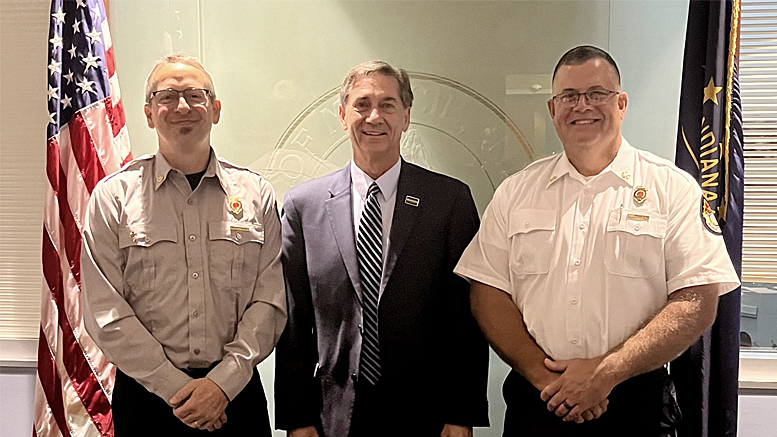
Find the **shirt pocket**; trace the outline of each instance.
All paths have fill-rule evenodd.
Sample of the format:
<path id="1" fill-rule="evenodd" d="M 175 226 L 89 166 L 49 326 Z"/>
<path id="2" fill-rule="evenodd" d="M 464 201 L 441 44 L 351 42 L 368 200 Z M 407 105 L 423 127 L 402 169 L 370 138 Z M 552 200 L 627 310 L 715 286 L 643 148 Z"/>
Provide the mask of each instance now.
<path id="1" fill-rule="evenodd" d="M 509 252 L 509 261 L 510 269 L 517 275 L 548 274 L 553 251 L 553 240 L 555 232 L 557 214 L 555 210 L 523 209 L 511 212 L 508 224 Z"/>
<path id="2" fill-rule="evenodd" d="M 618 208 L 610 211 L 605 236 L 606 251 L 605 256 L 605 265 L 608 272 L 615 275 L 631 277 L 649 278 L 657 274 L 660 266 L 663 261 L 663 247 L 666 234 L 667 222 L 667 215 L 639 210 L 622 210 Z"/>
<path id="3" fill-rule="evenodd" d="M 119 232 L 119 245 L 122 250 L 126 250 L 127 259 L 124 271 L 124 281 L 132 291 L 151 291 L 159 289 L 166 289 L 171 286 L 175 278 L 167 274 L 160 264 L 165 262 L 174 263 L 173 259 L 176 255 L 176 246 L 178 239 L 176 227 L 171 225 L 158 225 L 146 223 L 128 225 Z M 167 279 L 170 283 L 165 283 Z"/>
<path id="4" fill-rule="evenodd" d="M 244 287 L 252 285 L 258 273 L 260 249 L 264 242 L 264 231 L 261 223 L 218 221 L 220 222 L 209 222 L 208 226 L 209 246 L 209 270 L 212 285 L 218 288 L 233 288 Z"/>

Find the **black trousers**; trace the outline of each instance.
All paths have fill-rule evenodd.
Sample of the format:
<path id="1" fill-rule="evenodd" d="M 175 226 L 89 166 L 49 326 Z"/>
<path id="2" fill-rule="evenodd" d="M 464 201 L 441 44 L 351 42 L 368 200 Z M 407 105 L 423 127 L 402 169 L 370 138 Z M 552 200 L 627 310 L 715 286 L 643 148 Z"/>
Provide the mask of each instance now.
<path id="1" fill-rule="evenodd" d="M 272 435 L 264 392 L 258 371 L 255 369 L 251 380 L 247 385 L 226 407 L 227 422 L 218 430 L 212 432 L 191 428 L 180 421 L 173 413 L 173 409 L 164 400 L 148 391 L 140 384 L 117 369 L 112 402 L 112 412 L 116 437 L 188 436 L 213 437 L 238 436 L 255 436 L 268 437 Z M 210 369 L 199 369 L 185 372 L 194 378 L 205 377 Z"/>
<path id="2" fill-rule="evenodd" d="M 423 408 L 411 407 L 413 400 L 388 390 L 386 383 L 380 382 L 374 386 L 360 380 L 356 385 L 355 399 L 349 437 L 439 437 L 444 425 L 433 412 L 435 406 L 427 405 Z"/>
<path id="3" fill-rule="evenodd" d="M 632 378 L 616 386 L 608 397 L 609 401 L 608 410 L 599 418 L 579 424 L 572 422 L 565 422 L 547 409 L 547 405 L 540 397 L 540 392 L 524 378 L 514 371 L 510 372 L 503 386 L 503 393 L 507 406 L 504 427 L 503 437 L 533 436 L 552 437 L 623 436 L 636 437 L 660 437 L 673 435 L 661 424 L 667 422 L 665 403 L 675 403 L 670 394 L 667 400 L 667 390 L 672 390 L 670 378 L 664 368 L 655 371 Z M 676 404 L 666 406 L 671 410 Z"/>

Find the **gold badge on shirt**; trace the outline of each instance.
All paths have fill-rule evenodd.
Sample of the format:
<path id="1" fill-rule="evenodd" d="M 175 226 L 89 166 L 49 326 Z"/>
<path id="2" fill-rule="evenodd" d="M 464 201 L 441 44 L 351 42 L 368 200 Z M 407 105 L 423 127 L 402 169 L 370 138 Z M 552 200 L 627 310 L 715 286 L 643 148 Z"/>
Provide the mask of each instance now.
<path id="1" fill-rule="evenodd" d="M 643 204 L 645 201 L 647 197 L 648 192 L 648 188 L 644 186 L 638 186 L 634 188 L 633 196 L 634 202 L 639 205 Z"/>
<path id="2" fill-rule="evenodd" d="M 228 200 L 228 207 L 230 212 L 234 215 L 241 215 L 243 208 L 241 199 L 237 196 L 230 196 Z"/>

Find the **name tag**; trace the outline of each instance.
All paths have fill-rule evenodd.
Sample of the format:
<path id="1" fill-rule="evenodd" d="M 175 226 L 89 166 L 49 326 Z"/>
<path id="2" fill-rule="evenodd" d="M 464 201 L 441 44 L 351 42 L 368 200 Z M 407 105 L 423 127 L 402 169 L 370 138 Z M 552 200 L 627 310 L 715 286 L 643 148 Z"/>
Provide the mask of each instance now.
<path id="1" fill-rule="evenodd" d="M 627 216 L 627 220 L 640 221 L 649 221 L 650 217 L 651 216 L 636 214 L 628 214 Z"/>
<path id="2" fill-rule="evenodd" d="M 230 225 L 230 230 L 233 231 L 238 231 L 249 232 L 251 229 L 249 227 L 236 225 Z"/>

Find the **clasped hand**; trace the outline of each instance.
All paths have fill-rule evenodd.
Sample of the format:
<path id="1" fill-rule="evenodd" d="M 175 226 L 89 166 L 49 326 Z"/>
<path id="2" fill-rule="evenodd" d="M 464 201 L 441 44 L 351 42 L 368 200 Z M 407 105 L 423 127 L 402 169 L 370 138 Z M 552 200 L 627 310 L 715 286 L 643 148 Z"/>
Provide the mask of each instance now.
<path id="1" fill-rule="evenodd" d="M 550 370 L 561 374 L 558 378 L 546 386 L 541 393 L 542 400 L 546 402 L 549 411 L 554 411 L 557 416 L 562 417 L 564 421 L 573 421 L 580 423 L 597 418 L 606 411 L 608 403 L 607 399 L 614 386 L 602 378 L 597 372 L 598 367 L 602 360 L 601 358 L 564 360 L 554 361 L 546 358 L 544 364 Z"/>
<path id="2" fill-rule="evenodd" d="M 174 405 L 173 412 L 183 423 L 193 428 L 211 431 L 221 428 L 227 420 L 225 409 L 229 401 L 226 395 L 216 383 L 206 377 L 192 380 L 183 387 L 170 399 L 170 404 Z"/>

